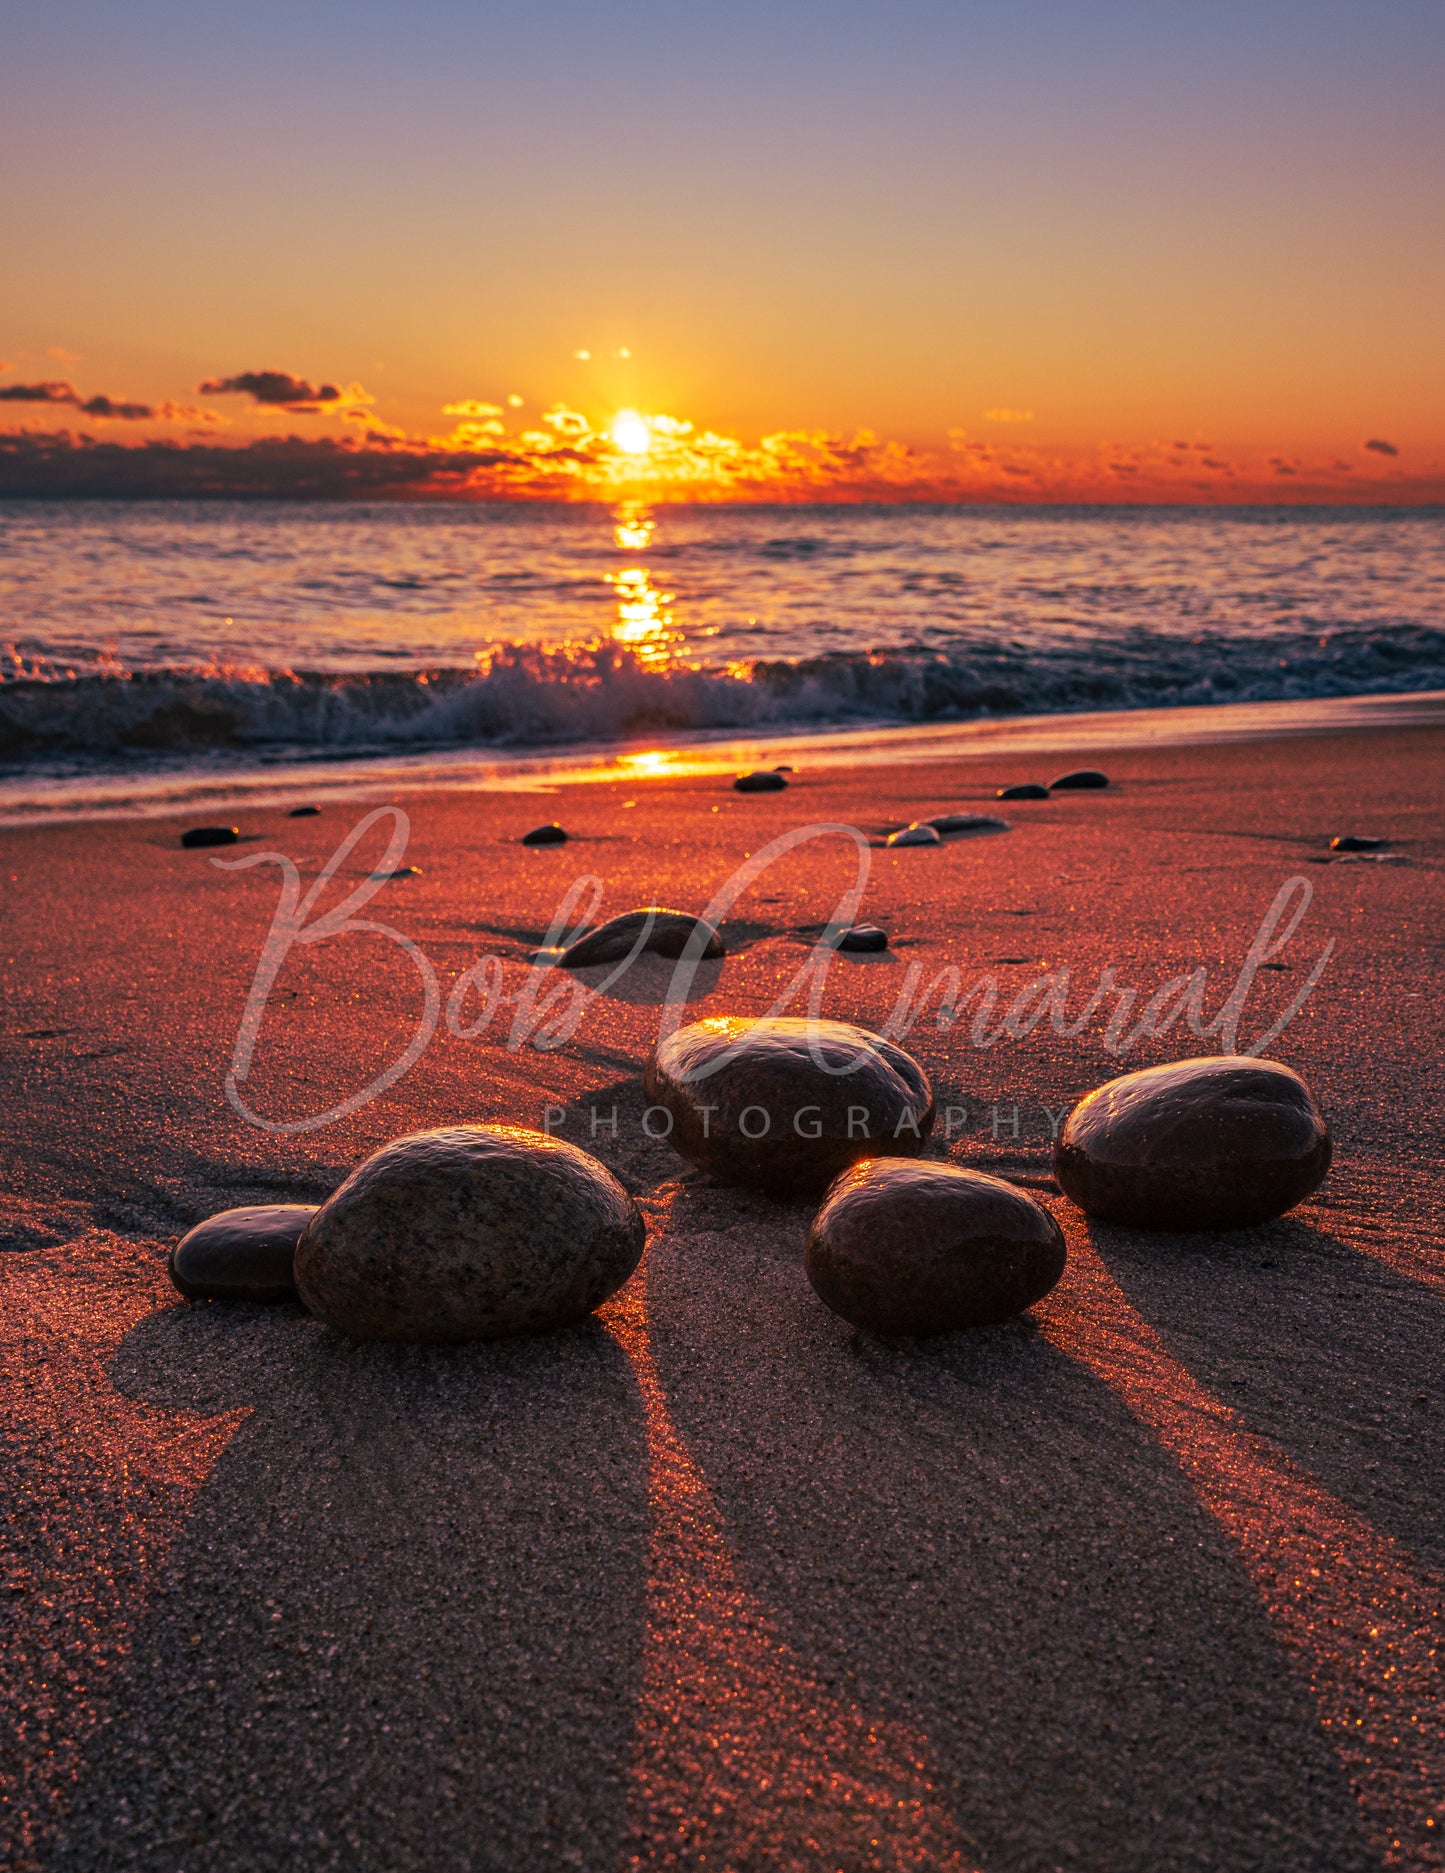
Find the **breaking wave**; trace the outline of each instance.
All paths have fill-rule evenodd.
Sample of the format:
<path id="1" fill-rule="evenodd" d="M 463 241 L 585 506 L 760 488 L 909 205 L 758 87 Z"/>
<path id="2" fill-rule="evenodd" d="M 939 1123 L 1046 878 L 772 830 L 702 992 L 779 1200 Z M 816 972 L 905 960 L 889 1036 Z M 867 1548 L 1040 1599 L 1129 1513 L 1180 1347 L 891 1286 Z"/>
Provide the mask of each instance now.
<path id="1" fill-rule="evenodd" d="M 660 669 L 615 643 L 554 649 L 502 644 L 471 668 L 331 673 L 233 667 L 69 671 L 22 662 L 0 681 L 0 760 L 13 770 L 60 757 L 121 760 L 215 752 L 313 751 L 340 754 L 607 742 L 668 731 L 773 730 L 939 722 L 1023 713 L 1058 713 L 1411 692 L 1445 688 L 1445 631 L 1423 626 L 1373 627 L 1253 639 L 1232 634 L 1190 639 L 1138 631 L 1045 647 L 972 644 L 940 649 L 913 646 Z"/>

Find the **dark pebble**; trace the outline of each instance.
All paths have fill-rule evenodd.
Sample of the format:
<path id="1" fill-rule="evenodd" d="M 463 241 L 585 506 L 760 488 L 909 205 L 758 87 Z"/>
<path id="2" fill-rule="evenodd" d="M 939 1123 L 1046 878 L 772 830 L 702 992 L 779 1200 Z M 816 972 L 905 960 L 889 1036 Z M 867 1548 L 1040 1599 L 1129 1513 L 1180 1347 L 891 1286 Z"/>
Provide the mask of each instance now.
<path id="1" fill-rule="evenodd" d="M 780 791 L 786 788 L 789 784 L 783 772 L 776 770 L 757 770 L 734 777 L 733 789 L 743 793 L 754 793 Z"/>
<path id="2" fill-rule="evenodd" d="M 1296 1205 L 1320 1185 L 1331 1162 L 1331 1137 L 1304 1081 L 1287 1066 L 1248 1057 L 1199 1058 L 1138 1071 L 1114 1080 L 1090 1093 L 1070 1115 L 1054 1148 L 1054 1170 L 1062 1190 L 1091 1217 L 1147 1229 L 1190 1231 L 1240 1228 L 1273 1219 Z"/>
<path id="3" fill-rule="evenodd" d="M 622 913 L 580 937 L 557 958 L 557 967 L 574 968 L 621 961 L 633 952 L 641 936 L 640 950 L 669 958 L 680 957 L 694 931 L 705 932 L 705 943 L 700 953 L 703 958 L 716 958 L 725 954 L 725 944 L 714 927 L 689 913 L 653 906 Z"/>
<path id="4" fill-rule="evenodd" d="M 832 1185 L 809 1231 L 804 1266 L 816 1293 L 836 1313 L 858 1328 L 885 1335 L 923 1336 L 1001 1323 L 1037 1302 L 1057 1284 L 1066 1264 L 1065 1238 L 1053 1216 L 1029 1196 L 999 1178 L 949 1165 L 868 1158 L 850 1168 Z"/>
<path id="5" fill-rule="evenodd" d="M 999 789 L 995 797 L 1001 800 L 1032 800 L 1047 799 L 1050 791 L 1045 787 L 1036 783 L 1022 783 Z"/>
<path id="6" fill-rule="evenodd" d="M 1389 841 L 1383 838 L 1354 835 L 1344 835 L 1332 839 L 1330 845 L 1331 851 L 1344 852 L 1370 852 L 1384 849 L 1389 845 Z"/>
<path id="7" fill-rule="evenodd" d="M 293 1265 L 298 1238 L 317 1211 L 313 1205 L 264 1205 L 230 1209 L 210 1217 L 187 1233 L 170 1256 L 169 1273 L 174 1286 L 187 1298 L 239 1302 L 275 1303 L 297 1299 Z"/>
<path id="8" fill-rule="evenodd" d="M 655 1047 L 643 1077 L 647 1098 L 673 1115 L 672 1143 L 684 1157 L 722 1182 L 749 1186 L 781 1197 L 819 1193 L 845 1166 L 866 1155 L 916 1156 L 930 1133 L 934 1112 L 932 1089 L 921 1067 L 906 1052 L 879 1035 L 843 1022 L 786 1018 L 711 1017 L 681 1029 Z M 827 1069 L 851 1066 L 846 1074 Z M 814 1058 L 810 1040 L 825 1064 Z"/>
<path id="9" fill-rule="evenodd" d="M 795 771 L 792 765 L 786 764 L 779 764 L 771 771 L 781 774 L 790 774 Z"/>
<path id="10" fill-rule="evenodd" d="M 1101 770 L 1083 769 L 1069 772 L 1053 780 L 1049 785 L 1049 791 L 1096 790 L 1106 788 L 1109 784 L 1108 778 Z"/>
<path id="11" fill-rule="evenodd" d="M 293 818 L 313 817 L 320 815 L 321 809 L 315 805 L 303 805 L 292 808 L 288 813 L 288 817 Z"/>
<path id="12" fill-rule="evenodd" d="M 522 836 L 521 843 L 528 846 L 546 846 L 565 843 L 569 836 L 559 823 L 554 822 L 534 828 Z"/>
<path id="13" fill-rule="evenodd" d="M 421 868 L 416 866 L 405 866 L 393 870 L 374 873 L 372 877 L 387 881 L 422 875 Z"/>
<path id="14" fill-rule="evenodd" d="M 358 1166 L 313 1218 L 297 1247 L 295 1280 L 309 1310 L 352 1339 L 443 1343 L 493 1339 L 560 1328 L 584 1317 L 628 1280 L 641 1256 L 646 1228 L 635 1202 L 601 1163 L 575 1146 L 514 1125 L 486 1125 L 430 1131 L 395 1140 Z"/>
<path id="15" fill-rule="evenodd" d="M 836 949 L 863 952 L 879 952 L 888 949 L 888 935 L 882 928 L 871 924 L 860 924 L 843 929 L 836 941 Z"/>
<path id="16" fill-rule="evenodd" d="M 934 816 L 923 823 L 932 827 L 941 834 L 1005 832 L 1011 829 L 1009 822 L 996 816 L 954 813 Z"/>
<path id="17" fill-rule="evenodd" d="M 937 845 L 941 843 L 941 835 L 933 825 L 915 822 L 888 835 L 886 844 L 890 847 L 905 847 Z"/>
<path id="18" fill-rule="evenodd" d="M 237 843 L 240 837 L 239 828 L 211 826 L 188 829 L 181 836 L 180 842 L 183 847 L 191 848 L 225 846 Z"/>

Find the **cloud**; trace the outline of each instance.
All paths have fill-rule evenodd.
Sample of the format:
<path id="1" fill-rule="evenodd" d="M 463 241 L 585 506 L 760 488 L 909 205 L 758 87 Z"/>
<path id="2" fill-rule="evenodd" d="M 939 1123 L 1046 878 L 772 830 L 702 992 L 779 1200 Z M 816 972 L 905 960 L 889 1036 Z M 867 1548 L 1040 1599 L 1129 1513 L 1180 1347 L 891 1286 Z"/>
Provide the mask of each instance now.
<path id="1" fill-rule="evenodd" d="M 1034 421 L 1034 413 L 1030 410 L 1020 410 L 1008 408 L 997 408 L 982 412 L 983 420 L 996 423 L 1027 423 Z"/>
<path id="2" fill-rule="evenodd" d="M 86 414 L 100 419 L 149 420 L 156 414 L 150 405 L 118 399 L 100 393 L 83 401 L 70 382 L 53 380 L 32 384 L 19 384 L 0 387 L 0 402 L 28 403 L 49 406 L 72 406 Z"/>
<path id="3" fill-rule="evenodd" d="M 293 413 L 312 413 L 324 405 L 341 403 L 344 394 L 336 385 L 328 384 L 316 386 L 287 372 L 269 369 L 243 372 L 227 377 L 209 379 L 197 387 L 200 395 L 243 394 L 251 396 L 258 405 L 285 409 Z"/>
<path id="4" fill-rule="evenodd" d="M 1364 450 L 1377 453 L 1389 457 L 1397 457 L 1400 452 L 1396 446 L 1387 440 L 1376 438 L 1365 440 L 1363 446 Z"/>
<path id="5" fill-rule="evenodd" d="M 81 354 L 77 354 L 60 345 L 48 347 L 47 355 L 54 360 L 63 363 L 77 363 L 83 361 Z"/>

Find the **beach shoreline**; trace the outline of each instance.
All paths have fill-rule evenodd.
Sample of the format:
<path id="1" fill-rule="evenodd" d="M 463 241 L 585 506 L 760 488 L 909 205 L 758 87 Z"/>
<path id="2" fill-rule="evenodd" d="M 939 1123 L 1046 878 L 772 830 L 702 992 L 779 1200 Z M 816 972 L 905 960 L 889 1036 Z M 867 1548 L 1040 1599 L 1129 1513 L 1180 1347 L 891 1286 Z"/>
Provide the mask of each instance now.
<path id="1" fill-rule="evenodd" d="M 10 1409 L 0 1834 L 17 1869 L 315 1866 L 960 1868 L 1317 1873 L 1445 1866 L 1445 1716 L 1434 1659 L 1445 1567 L 1440 1136 L 1441 698 L 1415 719 L 1266 733 L 1267 714 L 1207 741 L 1123 717 L 947 726 L 973 753 L 899 740 L 801 756 L 785 791 L 739 796 L 726 777 L 756 741 L 653 770 L 605 766 L 528 791 L 352 776 L 313 819 L 287 818 L 295 790 L 227 799 L 244 838 L 234 849 L 183 851 L 178 834 L 223 804 L 0 828 L 6 902 L 3 1366 Z M 1019 1181 L 1052 1209 L 1070 1242 L 1064 1281 L 1024 1322 L 932 1343 L 873 1342 L 827 1314 L 800 1267 L 810 1209 L 712 1185 L 646 1130 L 640 1078 L 673 968 L 655 957 L 594 992 L 562 1045 L 538 1048 L 513 1002 L 479 1027 L 483 981 L 445 1013 L 483 957 L 516 998 L 574 880 L 601 881 L 600 917 L 649 902 L 700 912 L 745 862 L 799 833 L 722 918 L 728 955 L 698 972 L 693 1012 L 763 1014 L 804 966 L 867 853 L 860 915 L 889 931 L 889 952 L 833 962 L 821 1012 L 881 1030 L 946 968 L 996 985 L 990 1021 L 939 1027 L 928 1002 L 905 1033 L 944 1112 L 930 1154 Z M 354 1348 L 294 1308 L 185 1308 L 165 1280 L 168 1249 L 201 1216 L 242 1203 L 319 1200 L 385 1139 L 437 1124 L 496 1119 L 541 1128 L 559 1107 L 558 1134 L 603 1158 L 648 1214 L 644 1266 L 592 1324 L 547 1338 L 460 1349 Z M 1238 1037 L 1248 1046 L 1325 966 L 1268 1051 L 1307 1078 L 1335 1132 L 1335 1165 L 1319 1193 L 1279 1222 L 1221 1237 L 1155 1237 L 1086 1222 L 1051 1184 L 1056 1115 L 1117 1072 L 1214 1048 L 1182 1027 L 1110 1043 L 1111 1003 L 1077 1033 L 999 1030 L 1029 984 L 1067 969 L 1075 1015 L 1106 971 L 1136 995 L 1123 1034 L 1165 984 L 1201 968 L 1215 1016 L 1284 888 L 1306 901 L 1297 930 L 1252 978 Z M 239 1115 L 224 1088 L 280 889 L 286 858 L 308 885 L 378 804 L 406 815 L 399 876 L 375 879 L 394 814 L 344 858 L 330 897 L 375 887 L 355 914 L 386 927 L 292 947 L 268 1000 Z M 380 1077 L 419 1031 L 426 988 L 416 952 L 436 977 L 442 1012 L 414 1067 L 331 1125 L 298 1128 Z M 889 849 L 887 830 L 947 810 L 1003 815 L 1010 830 Z M 1087 764 L 1108 770 L 1109 789 L 998 804 L 997 788 Z M 1345 833 L 1388 839 L 1383 857 L 1330 851 Z M 559 819 L 569 843 L 529 849 L 520 834 Z"/>

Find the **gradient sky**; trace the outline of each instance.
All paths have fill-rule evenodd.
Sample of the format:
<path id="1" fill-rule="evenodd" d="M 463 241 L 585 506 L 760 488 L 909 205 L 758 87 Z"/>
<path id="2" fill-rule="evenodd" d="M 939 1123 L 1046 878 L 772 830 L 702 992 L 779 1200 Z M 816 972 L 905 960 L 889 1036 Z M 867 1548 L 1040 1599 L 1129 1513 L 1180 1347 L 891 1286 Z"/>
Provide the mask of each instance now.
<path id="1" fill-rule="evenodd" d="M 1098 3 L 1094 0 L 726 4 L 394 3 L 24 0 L 5 9 L 0 131 L 6 210 L 0 385 L 58 380 L 92 395 L 211 407 L 230 442 L 269 432 L 360 434 L 357 420 L 267 412 L 243 396 L 197 397 L 202 381 L 268 367 L 367 392 L 374 419 L 417 437 L 449 434 L 448 402 L 524 398 L 523 423 L 560 402 L 601 432 L 619 407 L 671 413 L 751 445 L 766 432 L 871 432 L 944 457 L 1096 462 L 1102 449 L 1150 460 L 1179 440 L 1249 476 L 1354 474 L 1421 491 L 1445 470 L 1445 108 L 1445 7 L 1437 0 Z M 122 423 L 7 402 L 4 426 L 80 428 L 119 441 Z M 186 416 L 123 437 L 196 429 Z"/>

